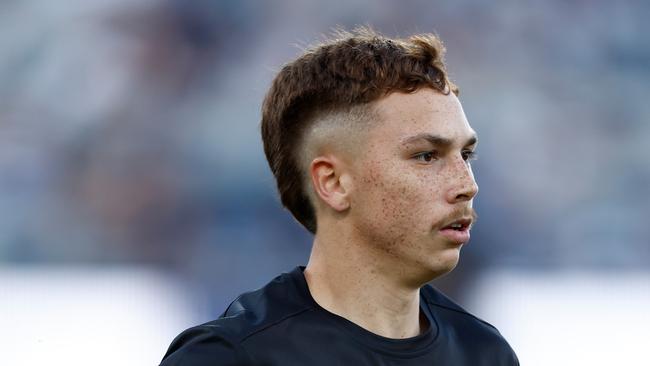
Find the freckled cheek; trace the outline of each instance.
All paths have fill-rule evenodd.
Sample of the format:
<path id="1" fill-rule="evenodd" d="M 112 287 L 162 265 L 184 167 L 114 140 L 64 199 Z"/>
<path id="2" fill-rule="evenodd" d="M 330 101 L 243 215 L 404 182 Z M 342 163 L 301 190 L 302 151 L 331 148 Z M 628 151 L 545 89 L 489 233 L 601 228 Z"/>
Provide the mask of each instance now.
<path id="1" fill-rule="evenodd" d="M 418 222 L 430 220 L 437 191 L 436 187 L 430 185 L 425 181 L 416 176 L 403 174 L 389 177 L 385 177 L 377 182 L 369 196 L 370 201 L 370 205 L 377 207 L 373 212 L 381 217 L 375 218 L 391 225 L 402 226 L 409 226 L 418 225 Z"/>

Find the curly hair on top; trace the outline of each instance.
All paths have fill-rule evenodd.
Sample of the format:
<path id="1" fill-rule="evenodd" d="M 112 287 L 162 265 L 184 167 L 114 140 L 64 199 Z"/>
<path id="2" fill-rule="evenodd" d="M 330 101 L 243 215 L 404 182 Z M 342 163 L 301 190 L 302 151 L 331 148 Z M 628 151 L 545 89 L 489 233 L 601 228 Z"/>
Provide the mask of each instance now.
<path id="1" fill-rule="evenodd" d="M 310 201 L 299 164 L 298 153 L 300 139 L 318 113 L 343 110 L 370 103 L 396 91 L 411 93 L 423 87 L 431 88 L 446 94 L 452 92 L 458 96 L 458 87 L 448 79 L 443 58 L 445 49 L 440 39 L 435 34 L 419 34 L 403 39 L 388 38 L 367 27 L 360 27 L 350 32 L 339 30 L 335 32 L 333 37 L 309 49 L 296 59 L 283 66 L 274 79 L 262 105 L 261 131 L 265 154 L 276 181 L 282 203 L 304 227 L 312 233 L 316 233 L 317 225 L 314 207 Z"/>

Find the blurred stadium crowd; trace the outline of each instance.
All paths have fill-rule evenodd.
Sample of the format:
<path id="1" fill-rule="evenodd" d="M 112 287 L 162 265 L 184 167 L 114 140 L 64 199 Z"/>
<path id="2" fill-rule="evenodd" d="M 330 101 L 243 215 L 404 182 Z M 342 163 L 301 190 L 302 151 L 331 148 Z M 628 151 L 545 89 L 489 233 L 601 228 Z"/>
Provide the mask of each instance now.
<path id="1" fill-rule="evenodd" d="M 369 24 L 390 36 L 437 31 L 448 47 L 447 59 L 452 78 L 459 84 L 465 110 L 481 141 L 475 171 L 481 191 L 475 203 L 480 217 L 457 271 L 444 280 L 452 292 L 483 269 L 495 266 L 550 271 L 561 268 L 650 269 L 650 144 L 650 48 L 648 44 L 650 3 L 639 1 L 549 1 L 526 4 L 516 1 L 478 2 L 374 1 L 312 2 L 296 1 L 122 0 L 45 2 L 0 1 L 0 263 L 21 264 L 44 263 L 106 265 L 138 264 L 160 268 L 210 288 L 215 315 L 231 297 L 307 260 L 311 238 L 279 205 L 272 177 L 264 159 L 258 130 L 261 101 L 276 69 L 337 25 Z"/>

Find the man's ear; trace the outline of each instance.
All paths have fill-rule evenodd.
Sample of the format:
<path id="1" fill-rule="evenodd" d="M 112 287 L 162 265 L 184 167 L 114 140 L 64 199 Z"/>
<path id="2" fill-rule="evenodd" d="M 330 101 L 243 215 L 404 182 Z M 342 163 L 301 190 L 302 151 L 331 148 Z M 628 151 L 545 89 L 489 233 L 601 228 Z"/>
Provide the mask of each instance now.
<path id="1" fill-rule="evenodd" d="M 350 207 L 349 196 L 351 185 L 351 181 L 344 171 L 344 165 L 342 161 L 331 155 L 327 156 L 319 156 L 311 162 L 309 170 L 310 176 L 316 195 L 330 207 L 336 211 L 340 212 L 344 211 Z"/>

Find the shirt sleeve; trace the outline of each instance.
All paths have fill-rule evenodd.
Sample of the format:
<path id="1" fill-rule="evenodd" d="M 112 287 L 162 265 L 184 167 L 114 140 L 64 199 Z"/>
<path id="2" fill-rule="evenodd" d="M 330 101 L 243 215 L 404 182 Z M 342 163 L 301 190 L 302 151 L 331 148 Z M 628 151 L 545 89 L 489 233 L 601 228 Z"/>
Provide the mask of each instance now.
<path id="1" fill-rule="evenodd" d="M 174 339 L 159 366 L 248 366 L 253 365 L 252 361 L 249 356 L 242 347 L 224 334 L 220 332 L 218 327 L 203 325 L 186 330 Z"/>

